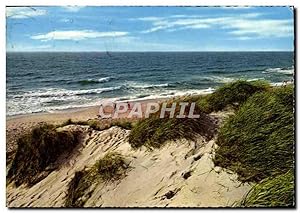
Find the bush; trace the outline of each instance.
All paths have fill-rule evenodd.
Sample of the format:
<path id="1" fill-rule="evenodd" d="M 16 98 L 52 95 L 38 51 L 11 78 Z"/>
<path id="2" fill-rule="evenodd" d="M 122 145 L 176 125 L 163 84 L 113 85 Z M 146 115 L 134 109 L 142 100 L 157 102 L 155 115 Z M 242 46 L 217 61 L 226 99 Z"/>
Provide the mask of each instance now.
<path id="1" fill-rule="evenodd" d="M 295 199 L 294 176 L 294 172 L 295 171 L 291 170 L 284 174 L 279 175 L 274 178 L 268 178 L 259 183 L 252 188 L 246 196 L 241 203 L 241 206 L 246 207 L 290 207 L 295 206 Z"/>
<path id="2" fill-rule="evenodd" d="M 217 141 L 219 147 L 216 151 L 216 155 L 214 161 L 216 165 L 230 169 L 237 172 L 241 181 L 253 181 L 258 182 L 265 178 L 270 177 L 284 173 L 288 171 L 294 167 L 293 159 L 294 147 L 294 124 L 293 101 L 293 87 L 287 87 L 285 88 L 275 88 L 269 91 L 255 94 L 246 101 L 235 115 L 229 118 L 221 129 Z"/>
<path id="3" fill-rule="evenodd" d="M 252 95 L 257 92 L 266 91 L 270 86 L 265 82 L 261 81 L 257 81 L 249 82 L 240 80 L 235 82 L 227 84 L 219 88 L 213 93 L 206 96 L 200 97 L 197 103 L 202 110 L 207 113 L 210 113 L 214 111 L 220 111 L 228 107 L 232 107 L 232 108 L 236 109 L 248 99 Z"/>
<path id="4" fill-rule="evenodd" d="M 60 125 L 56 126 L 59 127 L 61 127 L 69 125 L 73 125 L 71 124 L 76 125 L 88 125 L 88 122 L 86 121 L 74 121 L 71 119 L 69 119 L 67 120 Z"/>
<path id="5" fill-rule="evenodd" d="M 32 131 L 20 137 L 17 142 L 18 143 L 18 147 L 13 161 L 11 167 L 8 172 L 7 178 L 10 180 L 14 180 L 17 186 L 23 183 L 30 185 L 32 185 L 41 180 L 41 173 L 49 166 L 55 162 L 62 153 L 66 152 L 71 151 L 78 142 L 78 139 L 77 139 L 79 132 L 57 131 L 53 125 L 43 124 L 32 129 Z"/>
<path id="6" fill-rule="evenodd" d="M 196 119 L 188 118 L 159 118 L 159 113 L 154 114 L 149 118 L 142 120 L 135 124 L 130 133 L 129 138 L 129 142 L 133 148 L 138 148 L 144 145 L 149 148 L 158 148 L 162 146 L 166 141 L 171 140 L 175 140 L 184 138 L 193 140 L 195 137 L 200 135 L 204 137 L 209 140 L 213 137 L 216 132 L 217 125 L 215 119 L 204 113 L 196 106 L 194 114 L 199 114 L 201 118 L 194 118 Z M 190 102 L 194 101 L 195 97 L 188 97 L 190 98 L 179 99 L 179 101 Z M 180 108 L 178 104 L 175 111 L 175 116 L 179 114 Z M 167 107 L 169 107 L 175 100 L 173 100 L 168 103 Z M 189 107 L 186 107 L 185 115 L 189 114 L 188 113 Z"/>
<path id="7" fill-rule="evenodd" d="M 78 199 L 82 197 L 83 197 L 86 191 L 90 186 L 91 183 L 88 182 L 87 174 L 89 174 L 85 171 L 77 171 L 74 176 L 73 178 L 68 185 L 67 195 L 65 201 L 65 207 L 72 208 L 84 207 L 83 206 L 86 200 Z"/>
<path id="8" fill-rule="evenodd" d="M 114 180 L 118 179 L 125 174 L 125 172 L 128 167 L 123 156 L 118 153 L 114 152 L 111 152 L 107 154 L 101 159 L 96 162 L 95 167 L 96 168 L 101 178 L 105 181 Z"/>
<path id="9" fill-rule="evenodd" d="M 78 207 L 82 207 L 89 198 L 93 189 L 90 189 L 91 186 L 96 183 L 101 181 L 114 181 L 119 179 L 124 176 L 128 166 L 123 156 L 116 152 L 108 153 L 102 158 L 95 163 L 91 168 L 87 170 L 77 171 L 72 179 L 68 185 L 67 195 L 65 201 L 65 207 L 72 207 L 70 208 Z"/>

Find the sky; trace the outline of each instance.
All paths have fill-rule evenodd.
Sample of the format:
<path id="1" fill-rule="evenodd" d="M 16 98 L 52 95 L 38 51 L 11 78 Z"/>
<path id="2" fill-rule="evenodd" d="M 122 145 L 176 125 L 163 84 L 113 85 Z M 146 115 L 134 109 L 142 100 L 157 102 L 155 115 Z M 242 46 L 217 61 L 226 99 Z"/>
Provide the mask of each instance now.
<path id="1" fill-rule="evenodd" d="M 6 43 L 7 51 L 116 51 L 293 51 L 294 31 L 293 9 L 289 7 L 106 7 L 53 6 L 49 7 L 6 7 Z"/>

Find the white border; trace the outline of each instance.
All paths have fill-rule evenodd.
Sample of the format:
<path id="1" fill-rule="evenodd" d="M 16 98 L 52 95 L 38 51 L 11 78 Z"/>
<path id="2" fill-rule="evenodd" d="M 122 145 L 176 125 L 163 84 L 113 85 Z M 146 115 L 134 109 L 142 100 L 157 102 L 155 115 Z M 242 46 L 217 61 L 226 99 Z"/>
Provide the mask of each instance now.
<path id="1" fill-rule="evenodd" d="M 63 6 L 70 5 L 88 5 L 111 6 L 115 5 L 122 6 L 194 6 L 213 6 L 228 5 L 251 6 L 294 6 L 299 9 L 300 0 L 234 0 L 205 0 L 181 0 L 183 1 L 175 0 L 151 0 L 147 1 L 143 0 L 138 1 L 130 0 L 110 0 L 108 1 L 76 0 L 69 1 L 63 0 L 5 0 L 0 2 L 1 5 L 0 10 L 0 50 L 1 65 L 0 76 L 1 81 L 0 86 L 0 97 L 1 111 L 0 115 L 1 123 L 0 133 L 1 137 L 0 148 L 1 151 L 0 156 L 1 173 L 0 178 L 0 202 L 1 200 L 0 206 L 1 212 L 7 212 L 6 203 L 6 182 L 5 184 L 6 162 L 5 156 L 6 146 L 6 124 L 5 126 L 6 118 L 6 113 L 5 111 L 6 107 L 5 103 L 6 85 L 6 65 L 5 67 L 6 59 L 5 20 L 5 6 L 23 6 L 34 5 L 32 6 L 47 5 L 51 6 L 59 5 Z M 297 100 L 299 95 L 299 85 L 297 88 Z M 42 212 L 46 210 L 38 209 L 34 212 Z M 299 30 L 299 22 L 297 17 L 297 28 Z M 296 162 L 299 162 L 299 152 L 298 154 Z M 297 196 L 297 203 L 299 206 L 299 196 Z M 299 74 L 297 74 L 297 82 L 299 82 Z M 297 172 L 299 169 L 299 163 L 297 163 Z M 254 210 L 257 212 L 263 212 L 263 210 Z M 299 61 L 299 52 L 296 60 Z M 297 106 L 297 111 L 299 115 L 299 109 Z M 116 209 L 111 211 L 121 211 Z M 24 210 L 18 210 L 19 212 L 23 212 Z M 183 212 L 188 210 L 179 210 Z M 244 210 L 235 210 L 239 212 Z M 160 210 L 154 209 L 155 212 Z M 219 210 L 210 210 L 213 211 L 221 211 Z M 33 210 L 25 210 L 27 212 Z M 282 212 L 286 210 L 278 210 Z M 298 120 L 299 116 L 297 116 L 297 122 Z M 297 186 L 299 183 L 297 179 Z M 102 211 L 104 209 L 98 209 Z M 143 211 L 142 209 L 137 211 Z M 299 63 L 297 67 L 298 69 Z"/>

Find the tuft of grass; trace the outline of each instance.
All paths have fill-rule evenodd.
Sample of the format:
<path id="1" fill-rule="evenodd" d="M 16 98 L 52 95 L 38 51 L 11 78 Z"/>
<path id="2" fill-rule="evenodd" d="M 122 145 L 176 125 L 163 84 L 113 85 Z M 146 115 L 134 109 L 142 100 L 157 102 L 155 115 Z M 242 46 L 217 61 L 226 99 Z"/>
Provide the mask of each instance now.
<path id="1" fill-rule="evenodd" d="M 96 119 L 85 121 L 73 121 L 72 119 L 68 119 L 60 125 L 56 126 L 59 127 L 61 127 L 69 125 L 87 125 L 91 127 L 92 129 L 100 131 L 107 129 L 113 126 L 118 126 L 125 129 L 130 130 L 132 127 L 132 122 L 124 120 L 114 120 L 110 122 L 104 122 L 100 120 Z"/>
<path id="2" fill-rule="evenodd" d="M 113 126 L 116 126 L 129 130 L 132 128 L 132 122 L 119 120 L 114 120 L 110 122 L 105 122 L 98 120 L 90 120 L 89 122 L 88 120 L 88 124 L 92 129 L 96 130 L 101 131 L 108 129 Z"/>
<path id="3" fill-rule="evenodd" d="M 204 137 L 209 140 L 213 137 L 216 132 L 217 125 L 215 119 L 203 112 L 196 106 L 194 114 L 199 114 L 201 118 L 168 118 L 168 114 L 166 118 L 159 118 L 159 112 L 145 119 L 140 121 L 134 125 L 130 133 L 129 138 L 129 142 L 133 148 L 138 148 L 144 145 L 149 148 L 159 148 L 167 141 L 171 140 L 175 140 L 184 138 L 193 140 L 200 135 Z M 179 101 L 192 102 L 198 97 L 189 97 Z M 178 115 L 180 110 L 180 106 L 176 105 L 175 115 Z M 172 103 L 177 100 L 171 100 L 166 107 L 170 107 Z M 185 115 L 188 115 L 189 106 L 186 109 Z"/>
<path id="4" fill-rule="evenodd" d="M 291 170 L 286 173 L 279 175 L 275 177 L 265 179 L 253 187 L 242 201 L 240 205 L 243 207 L 291 207 L 295 206 L 295 199 L 294 176 L 294 171 Z"/>
<path id="5" fill-rule="evenodd" d="M 294 99 L 293 88 L 290 86 L 283 88 L 274 88 L 269 91 L 258 93 L 249 98 L 241 107 L 234 116 L 230 117 L 221 128 L 216 143 L 220 146 L 216 151 L 216 155 L 214 161 L 216 165 L 227 168 L 234 171 L 238 174 L 241 181 L 251 181 L 258 182 L 265 178 L 277 176 L 290 170 L 294 167 L 294 160 L 293 156 L 294 150 L 294 105 L 293 101 Z"/>
<path id="6" fill-rule="evenodd" d="M 47 172 L 45 172 L 46 168 L 52 164 L 57 160 L 60 155 L 66 152 L 71 151 L 78 142 L 78 138 L 79 132 L 57 131 L 55 125 L 42 124 L 32 129 L 32 131 L 21 136 L 17 141 L 18 147 L 10 169 L 9 169 L 7 177 L 9 181 L 14 181 L 17 186 L 25 183 L 29 185 L 33 185 L 41 180 Z"/>
<path id="7" fill-rule="evenodd" d="M 74 121 L 71 119 L 69 119 L 67 120 L 60 125 L 56 126 L 59 127 L 61 127 L 69 125 L 73 125 L 71 124 L 76 125 L 89 125 L 87 121 Z"/>
<path id="8" fill-rule="evenodd" d="M 83 206 L 86 201 L 87 200 L 79 199 L 84 196 L 86 191 L 90 186 L 87 176 L 88 172 L 84 171 L 79 171 L 75 172 L 75 174 L 73 178 L 68 185 L 67 195 L 65 201 L 65 207 L 72 208 L 74 208 L 83 207 Z"/>
<path id="9" fill-rule="evenodd" d="M 231 108 L 238 109 L 240 105 L 241 105 L 251 96 L 255 93 L 265 91 L 269 89 L 270 87 L 268 83 L 263 81 L 256 81 L 250 82 L 239 80 L 234 82 L 226 84 L 215 91 L 211 94 L 204 96 L 200 97 L 197 103 L 203 112 L 210 113 L 214 111 L 220 111 L 224 109 L 229 107 Z"/>
<path id="10" fill-rule="evenodd" d="M 96 162 L 95 166 L 99 175 L 100 175 L 101 179 L 105 181 L 116 180 L 123 176 L 128 166 L 123 156 L 116 152 L 112 152 L 108 153 L 101 159 Z"/>
<path id="11" fill-rule="evenodd" d="M 77 171 L 72 179 L 68 185 L 67 195 L 65 201 L 65 207 L 73 208 L 76 207 L 83 207 L 85 203 L 90 197 L 93 190 L 91 187 L 94 184 L 101 181 L 114 181 L 122 178 L 125 174 L 128 167 L 127 163 L 125 162 L 125 158 L 120 154 L 116 152 L 109 152 L 102 158 L 97 161 L 91 168 L 87 170 Z"/>

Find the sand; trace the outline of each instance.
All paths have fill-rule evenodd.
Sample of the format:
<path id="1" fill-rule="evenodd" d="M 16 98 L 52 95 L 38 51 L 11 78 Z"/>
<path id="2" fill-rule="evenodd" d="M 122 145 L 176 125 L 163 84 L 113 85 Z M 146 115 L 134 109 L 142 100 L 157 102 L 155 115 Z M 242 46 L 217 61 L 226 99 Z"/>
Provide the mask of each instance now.
<path id="1" fill-rule="evenodd" d="M 237 180 L 237 175 L 227 170 L 215 166 L 212 160 L 216 146 L 214 139 L 207 141 L 200 137 L 195 141 L 183 140 L 171 141 L 161 148 L 150 151 L 143 147 L 137 150 L 132 149 L 128 141 L 128 137 L 130 130 L 126 130 L 119 127 L 113 127 L 103 131 L 89 130 L 87 126 L 70 125 L 62 128 L 67 129 L 81 128 L 85 136 L 83 140 L 68 157 L 62 156 L 58 163 L 59 168 L 52 172 L 44 179 L 30 188 L 23 185 L 17 188 L 13 184 L 7 185 L 7 207 L 63 207 L 67 193 L 68 188 L 68 184 L 74 176 L 75 172 L 94 165 L 96 161 L 110 151 L 114 151 L 118 152 L 124 156 L 129 166 L 125 177 L 119 180 L 106 182 L 100 181 L 95 181 L 81 198 L 85 201 L 84 207 L 221 207 L 232 206 L 239 202 L 242 198 L 252 187 L 248 184 L 243 184 Z"/>
<path id="2" fill-rule="evenodd" d="M 57 111 L 50 113 L 38 113 L 21 115 L 13 116 L 8 116 L 6 119 L 6 139 L 7 165 L 12 159 L 15 151 L 17 147 L 17 139 L 23 134 L 31 129 L 35 126 L 41 123 L 45 122 L 51 124 L 60 124 L 70 119 L 73 121 L 85 121 L 93 119 L 98 119 L 104 122 L 108 123 L 114 120 L 122 119 L 123 120 L 127 118 L 129 112 L 120 114 L 117 118 L 102 119 L 98 117 L 99 113 L 99 106 L 92 106 L 90 107 L 76 108 L 72 109 Z M 129 102 L 132 108 L 134 103 L 141 103 L 142 107 L 142 111 L 145 112 L 146 108 L 146 104 L 150 102 L 154 102 L 159 103 L 168 99 L 150 99 L 148 100 L 133 101 Z M 112 113 L 113 109 L 110 107 L 106 107 L 104 110 L 105 113 Z M 129 120 L 137 120 L 133 118 L 134 119 L 126 119 Z"/>
<path id="3" fill-rule="evenodd" d="M 251 186 L 238 181 L 237 175 L 230 171 L 214 166 L 213 159 L 216 146 L 215 138 L 206 142 L 200 135 L 196 141 L 183 140 L 171 141 L 161 148 L 150 151 L 143 147 L 137 150 L 132 149 L 128 141 L 130 130 L 126 130 L 119 127 L 112 127 L 104 131 L 91 130 L 89 126 L 69 125 L 61 129 L 72 129 L 80 128 L 83 132 L 83 139 L 69 156 L 61 156 L 57 163 L 58 168 L 41 181 L 30 188 L 23 185 L 17 188 L 12 184 L 7 185 L 7 207 L 63 207 L 67 193 L 68 184 L 74 176 L 75 172 L 92 166 L 100 158 L 110 151 L 116 151 L 122 154 L 128 162 L 130 167 L 123 179 L 109 183 L 99 182 L 92 184 L 86 194 L 80 199 L 86 199 L 84 207 L 220 207 L 233 206 L 242 199 L 245 194 L 250 190 Z M 95 106 L 86 108 L 74 109 L 50 113 L 41 113 L 11 117 L 7 118 L 7 146 L 8 166 L 16 149 L 16 138 L 40 122 L 59 124 L 69 119 L 76 121 L 84 121 L 97 118 L 99 108 Z M 221 112 L 213 115 L 222 120 L 229 114 Z M 147 102 L 143 101 L 141 106 L 144 112 Z M 123 119 L 128 115 L 125 113 L 116 119 Z"/>

